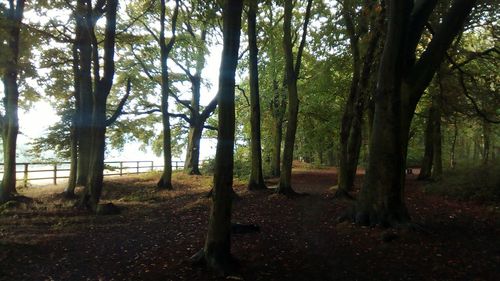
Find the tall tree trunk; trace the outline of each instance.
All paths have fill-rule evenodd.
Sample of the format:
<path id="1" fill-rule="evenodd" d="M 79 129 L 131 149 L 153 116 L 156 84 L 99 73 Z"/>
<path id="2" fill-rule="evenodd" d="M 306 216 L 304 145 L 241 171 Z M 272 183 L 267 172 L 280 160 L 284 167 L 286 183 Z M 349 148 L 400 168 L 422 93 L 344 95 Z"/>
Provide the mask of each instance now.
<path id="1" fill-rule="evenodd" d="M 273 89 L 274 95 L 271 107 L 272 107 L 272 117 L 273 122 L 272 135 L 271 167 L 271 176 L 278 177 L 281 173 L 281 148 L 283 133 L 283 117 L 286 105 L 282 92 L 276 79 L 273 79 Z"/>
<path id="2" fill-rule="evenodd" d="M 98 206 L 102 191 L 103 183 L 104 160 L 105 152 L 105 137 L 106 129 L 105 122 L 106 118 L 105 99 L 99 96 L 94 101 L 94 105 L 92 123 L 92 137 L 91 150 L 88 180 L 83 195 L 83 206 L 84 206 L 94 211 L 97 211 Z"/>
<path id="3" fill-rule="evenodd" d="M 92 54 L 94 73 L 94 90 L 92 102 L 92 120 L 90 125 L 91 131 L 91 138 L 89 164 L 89 172 L 86 184 L 81 197 L 80 205 L 96 212 L 100 212 L 98 207 L 103 185 L 104 160 L 105 152 L 105 140 L 106 126 L 108 121 L 106 118 L 106 104 L 112 85 L 115 72 L 114 58 L 116 33 L 116 17 L 118 0 L 108 0 L 105 2 L 106 10 L 106 21 L 104 40 L 102 78 L 100 75 L 101 70 L 99 62 L 98 42 L 95 36 L 94 30 L 95 18 L 91 17 L 87 18 L 87 25 L 92 41 Z"/>
<path id="4" fill-rule="evenodd" d="M 303 50 L 307 33 L 307 28 L 310 16 L 312 4 L 312 0 L 308 0 L 304 22 L 301 41 L 298 49 L 296 62 L 294 62 L 292 35 L 292 22 L 293 0 L 285 0 L 284 10 L 283 39 L 283 47 L 285 59 L 285 76 L 288 93 L 288 104 L 287 125 L 281 170 L 280 180 L 277 192 L 281 194 L 293 194 L 296 192 L 292 189 L 291 182 L 292 167 L 295 138 L 298 122 L 299 99 L 298 98 L 297 80 L 299 75 Z"/>
<path id="5" fill-rule="evenodd" d="M 420 180 L 428 180 L 431 176 L 433 160 L 433 147 L 434 143 L 433 132 L 434 132 L 433 125 L 433 119 L 434 113 L 432 103 L 428 112 L 428 116 L 426 122 L 426 128 L 424 134 L 424 155 L 422 160 L 420 172 L 418 178 Z"/>
<path id="6" fill-rule="evenodd" d="M 199 168 L 200 143 L 202 135 L 203 129 L 203 124 L 198 124 L 197 120 L 191 120 L 195 124 L 190 125 L 188 137 L 188 145 L 184 169 L 187 174 L 194 175 L 201 175 Z"/>
<path id="7" fill-rule="evenodd" d="M 70 139 L 71 144 L 70 151 L 70 163 L 68 183 L 64 191 L 64 195 L 69 198 L 74 198 L 75 194 L 77 171 L 78 153 L 78 139 L 76 129 L 73 121 L 71 126 Z"/>
<path id="8" fill-rule="evenodd" d="M 371 29 L 369 41 L 363 56 L 360 45 L 360 38 L 368 29 L 368 20 L 362 20 L 358 27 L 359 31 L 356 28 L 353 17 L 356 8 L 346 0 L 342 8 L 342 12 L 350 41 L 350 45 L 353 58 L 353 75 L 349 95 L 342 118 L 340 137 L 340 147 L 338 177 L 338 188 L 335 196 L 340 197 L 350 197 L 349 193 L 353 187 L 358 164 L 362 141 L 362 128 L 365 103 L 368 95 L 371 77 L 373 74 L 374 61 L 378 61 L 376 49 L 379 45 L 383 23 L 383 14 L 379 13 L 375 15 L 370 23 Z M 363 8 L 371 14 L 376 10 L 373 2 L 365 2 Z"/>
<path id="9" fill-rule="evenodd" d="M 2 181 L 0 184 L 0 203 L 7 201 L 12 195 L 16 193 L 16 159 L 17 137 L 19 130 L 18 108 L 19 100 L 18 78 L 19 68 L 18 62 L 19 60 L 21 23 L 24 11 L 25 1 L 21 0 L 17 0 L 14 5 L 14 1 L 9 1 L 9 5 L 5 11 L 6 15 L 5 17 L 7 26 L 6 30 L 7 36 L 6 40 L 9 54 L 6 60 L 5 68 L 2 79 L 4 86 L 4 97 L 3 99 L 5 114 L 0 117 L 0 127 L 2 131 L 4 171 Z"/>
<path id="10" fill-rule="evenodd" d="M 455 169 L 456 167 L 456 146 L 458 135 L 458 130 L 457 121 L 455 118 L 453 125 L 453 137 L 450 152 L 450 167 L 451 169 Z"/>
<path id="11" fill-rule="evenodd" d="M 73 58 L 72 62 L 73 74 L 73 82 L 74 90 L 73 97 L 75 98 L 74 107 L 74 112 L 72 112 L 71 124 L 70 133 L 70 141 L 71 145 L 70 150 L 70 168 L 68 182 L 67 186 L 64 191 L 64 195 L 68 198 L 76 197 L 74 191 L 75 191 L 77 179 L 78 157 L 78 142 L 79 138 L 78 129 L 78 120 L 80 117 L 80 79 L 79 62 L 78 45 L 75 40 L 72 46 L 72 54 Z"/>
<path id="12" fill-rule="evenodd" d="M 261 138 L 260 113 L 260 101 L 259 92 L 258 69 L 258 53 L 257 40 L 256 17 L 258 5 L 256 0 L 252 0 L 248 2 L 249 7 L 247 15 L 248 23 L 249 60 L 250 99 L 251 109 L 250 113 L 251 131 L 251 139 L 250 143 L 251 147 L 251 171 L 248 186 L 249 190 L 267 189 L 263 178 L 262 165 Z"/>
<path id="13" fill-rule="evenodd" d="M 433 144 L 433 159 L 432 176 L 433 180 L 439 181 L 441 179 L 443 170 L 442 165 L 442 144 L 441 121 L 441 102 L 439 96 L 435 95 L 433 97 L 433 101 L 432 105 L 433 107 L 432 114 L 433 112 L 432 118 L 433 126 L 432 124 L 433 130 L 432 136 Z"/>
<path id="14" fill-rule="evenodd" d="M 365 181 L 358 198 L 351 213 L 351 218 L 362 224 L 373 224 L 392 225 L 407 224 L 410 219 L 404 200 L 405 165 L 408 143 L 410 124 L 417 104 L 442 61 L 448 48 L 456 35 L 461 29 L 475 2 L 468 0 L 456 0 L 442 19 L 438 30 L 425 50 L 417 60 L 415 51 L 428 19 L 435 7 L 437 1 L 429 1 L 413 6 L 413 1 L 389 0 L 388 30 L 378 75 L 377 90 L 374 97 L 375 103 L 375 111 L 370 146 L 370 156 Z"/>
<path id="15" fill-rule="evenodd" d="M 179 0 L 176 0 L 176 5 L 172 19 L 172 36 L 167 43 L 165 40 L 165 28 L 166 6 L 165 0 L 161 0 L 160 31 L 159 41 L 160 48 L 161 70 L 161 106 L 163 130 L 163 150 L 164 166 L 162 175 L 157 184 L 157 187 L 161 189 L 173 189 L 172 184 L 172 160 L 171 137 L 170 118 L 168 108 L 169 89 L 170 85 L 167 61 L 170 53 L 175 43 L 176 37 L 176 25 L 179 6 Z"/>
<path id="16" fill-rule="evenodd" d="M 78 116 L 76 123 L 76 129 L 78 132 L 78 152 L 77 175 L 76 185 L 81 186 L 86 185 L 88 176 L 91 151 L 91 145 L 92 101 L 92 94 L 93 96 L 91 69 L 92 67 L 92 49 L 90 33 L 91 13 L 91 7 L 86 6 L 88 0 L 78 0 L 75 13 L 75 18 L 76 26 L 75 30 L 76 36 L 75 43 L 77 46 L 79 61 L 78 81 L 79 88 L 77 92 L 79 98 L 76 99 L 77 107 L 79 107 Z"/>
<path id="17" fill-rule="evenodd" d="M 192 111 L 190 117 L 191 122 L 189 124 L 188 142 L 184 170 L 187 174 L 194 175 L 201 175 L 199 167 L 200 144 L 204 127 L 206 120 L 216 107 L 216 101 L 217 97 L 214 98 L 204 110 L 200 114 L 200 105 L 201 77 L 202 71 L 205 65 L 205 52 L 203 46 L 197 49 L 196 64 L 196 69 L 194 74 L 192 74 L 186 69 L 185 71 L 191 82 L 192 95 L 190 107 Z M 206 38 L 207 30 L 203 29 L 200 36 L 201 42 L 206 43 Z M 192 35 L 193 39 L 197 35 Z"/>
<path id="18" fill-rule="evenodd" d="M 482 128 L 483 132 L 482 131 L 483 143 L 483 151 L 482 156 L 483 154 L 482 164 L 486 166 L 489 162 L 491 136 L 491 125 L 488 121 L 484 120 L 483 120 L 482 124 Z"/>
<path id="19" fill-rule="evenodd" d="M 240 39 L 241 19 L 243 0 L 225 0 L 223 11 L 223 44 L 222 59 L 220 68 L 218 100 L 219 108 L 218 120 L 219 124 L 214 179 L 214 189 L 207 235 L 203 251 L 201 255 L 209 268 L 224 275 L 231 271 L 233 264 L 233 259 L 231 255 L 231 237 L 230 237 L 232 196 L 234 135 L 235 131 L 235 105 L 234 96 L 236 67 L 238 62 L 238 52 Z"/>

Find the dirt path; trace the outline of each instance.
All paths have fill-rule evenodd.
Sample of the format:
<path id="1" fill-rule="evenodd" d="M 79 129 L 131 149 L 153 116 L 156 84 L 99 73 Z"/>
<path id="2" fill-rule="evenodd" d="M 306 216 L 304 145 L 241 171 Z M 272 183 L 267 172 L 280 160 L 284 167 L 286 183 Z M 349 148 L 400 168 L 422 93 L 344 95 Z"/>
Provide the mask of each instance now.
<path id="1" fill-rule="evenodd" d="M 359 227 L 346 223 L 337 224 L 336 219 L 347 203 L 333 200 L 333 191 L 329 188 L 335 184 L 335 169 L 295 170 L 293 181 L 295 190 L 311 195 L 294 199 L 289 199 L 270 192 L 251 193 L 244 190 L 244 183 L 234 187 L 243 199 L 234 204 L 233 218 L 235 222 L 259 224 L 261 229 L 260 233 L 233 235 L 232 251 L 241 263 L 241 277 L 245 280 L 500 280 L 500 214 L 493 209 L 472 203 L 465 203 L 423 194 L 419 183 L 410 177 L 407 183 L 407 202 L 413 218 L 427 229 L 429 233 L 399 232 L 391 242 L 383 242 L 389 231 L 384 229 Z M 207 223 L 209 200 L 201 197 L 209 190 L 210 178 L 179 176 L 175 192 L 154 191 L 155 178 L 144 177 L 124 179 L 114 179 L 107 184 L 105 198 L 113 201 L 125 211 L 119 216 L 97 217 L 77 212 L 50 196 L 42 196 L 39 203 L 29 207 L 23 206 L 0 213 L 0 280 L 216 280 L 214 276 L 202 269 L 192 267 L 186 259 L 202 247 Z"/>

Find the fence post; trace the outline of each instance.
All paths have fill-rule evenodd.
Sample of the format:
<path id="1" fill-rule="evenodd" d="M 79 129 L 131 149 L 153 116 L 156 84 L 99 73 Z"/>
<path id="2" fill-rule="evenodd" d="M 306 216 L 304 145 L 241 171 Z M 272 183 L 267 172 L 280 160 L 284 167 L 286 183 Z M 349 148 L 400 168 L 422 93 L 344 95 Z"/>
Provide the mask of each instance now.
<path id="1" fill-rule="evenodd" d="M 139 161 L 137 161 L 136 164 L 136 173 L 139 174 Z"/>
<path id="2" fill-rule="evenodd" d="M 151 161 L 151 171 L 154 171 L 154 161 Z"/>
<path id="3" fill-rule="evenodd" d="M 23 184 L 25 188 L 28 186 L 28 165 L 29 165 L 28 163 L 24 163 L 24 169 Z"/>
<path id="4" fill-rule="evenodd" d="M 178 161 L 175 161 L 175 170 L 178 170 Z"/>
<path id="5" fill-rule="evenodd" d="M 57 163 L 55 163 L 54 165 L 54 169 L 53 184 L 56 185 L 57 185 Z"/>
<path id="6" fill-rule="evenodd" d="M 119 170 L 120 172 L 120 176 L 124 175 L 123 174 L 123 163 L 121 160 L 119 164 L 120 164 Z"/>

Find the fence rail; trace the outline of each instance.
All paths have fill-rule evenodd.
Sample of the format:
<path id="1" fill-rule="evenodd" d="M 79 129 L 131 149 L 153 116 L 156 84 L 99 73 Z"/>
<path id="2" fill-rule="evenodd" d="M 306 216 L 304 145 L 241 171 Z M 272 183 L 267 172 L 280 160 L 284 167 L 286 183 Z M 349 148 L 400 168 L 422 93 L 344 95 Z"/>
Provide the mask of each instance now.
<path id="1" fill-rule="evenodd" d="M 56 163 L 40 162 L 23 162 L 19 163 L 16 163 L 16 178 L 18 182 L 20 181 L 25 188 L 31 181 L 43 181 L 52 180 L 53 185 L 56 185 L 59 179 L 65 179 L 69 178 L 70 168 L 70 162 L 60 162 Z M 155 165 L 154 161 L 104 161 L 104 176 L 119 176 L 144 173 L 162 169 L 164 165 Z M 172 170 L 179 170 L 184 168 L 184 161 L 172 161 Z M 0 162 L 0 176 L 3 176 L 3 164 Z M 201 168 L 207 160 L 201 160 L 199 164 Z"/>

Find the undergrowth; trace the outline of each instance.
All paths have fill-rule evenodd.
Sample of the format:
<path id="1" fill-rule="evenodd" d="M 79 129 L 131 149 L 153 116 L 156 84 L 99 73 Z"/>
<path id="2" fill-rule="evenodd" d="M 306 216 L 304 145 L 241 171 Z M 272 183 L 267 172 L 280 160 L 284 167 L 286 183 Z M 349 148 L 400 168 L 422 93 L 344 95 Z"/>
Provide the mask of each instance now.
<path id="1" fill-rule="evenodd" d="M 497 163 L 476 167 L 462 167 L 452 170 L 446 171 L 440 181 L 428 183 L 425 187 L 425 192 L 448 196 L 462 200 L 469 200 L 487 203 L 500 204 L 500 165 Z"/>

